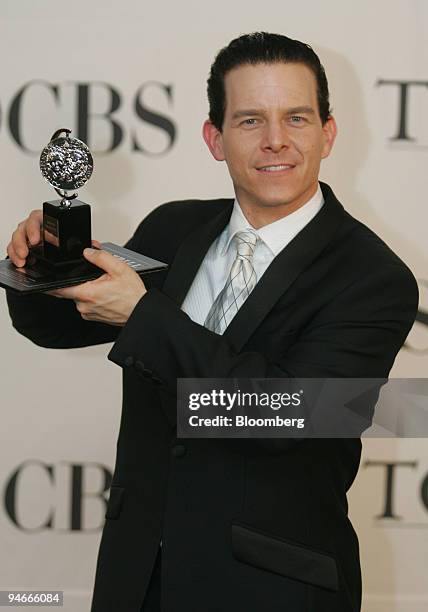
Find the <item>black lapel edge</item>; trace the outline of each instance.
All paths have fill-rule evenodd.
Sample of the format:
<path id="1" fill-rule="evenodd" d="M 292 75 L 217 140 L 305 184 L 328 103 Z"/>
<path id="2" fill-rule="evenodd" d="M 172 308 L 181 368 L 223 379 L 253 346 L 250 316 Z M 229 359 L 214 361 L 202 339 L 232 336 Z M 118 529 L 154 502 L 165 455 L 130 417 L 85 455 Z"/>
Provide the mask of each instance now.
<path id="1" fill-rule="evenodd" d="M 224 333 L 224 337 L 228 339 L 235 351 L 240 351 L 245 343 L 283 294 L 297 278 L 325 248 L 329 244 L 345 217 L 345 210 L 328 185 L 320 182 L 325 204 L 317 214 L 275 258 L 229 325 Z"/>
<path id="2" fill-rule="evenodd" d="M 170 268 L 162 288 L 163 292 L 170 297 L 180 306 L 183 302 L 186 295 L 209 248 L 214 240 L 221 232 L 229 221 L 233 208 L 234 199 L 224 199 L 225 204 L 223 209 L 212 217 L 207 223 L 194 229 L 185 238 L 178 249 Z"/>

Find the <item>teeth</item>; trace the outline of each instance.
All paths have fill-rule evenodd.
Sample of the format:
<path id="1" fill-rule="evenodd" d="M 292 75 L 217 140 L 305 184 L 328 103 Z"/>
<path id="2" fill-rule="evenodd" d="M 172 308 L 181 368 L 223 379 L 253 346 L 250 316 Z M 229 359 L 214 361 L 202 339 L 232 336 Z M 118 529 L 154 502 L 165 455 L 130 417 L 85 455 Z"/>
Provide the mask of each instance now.
<path id="1" fill-rule="evenodd" d="M 290 165 L 273 165 L 271 166 L 266 166 L 261 168 L 262 171 L 266 171 L 271 172 L 280 171 L 285 169 L 292 168 L 292 166 Z"/>

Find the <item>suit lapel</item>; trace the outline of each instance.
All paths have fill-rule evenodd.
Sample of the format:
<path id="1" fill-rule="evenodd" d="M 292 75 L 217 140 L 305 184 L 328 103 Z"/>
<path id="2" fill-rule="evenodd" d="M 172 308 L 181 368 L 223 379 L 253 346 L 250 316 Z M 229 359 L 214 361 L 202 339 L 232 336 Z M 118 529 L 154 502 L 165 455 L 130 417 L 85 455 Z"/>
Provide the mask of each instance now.
<path id="1" fill-rule="evenodd" d="M 316 259 L 331 240 L 338 227 L 343 219 L 344 209 L 335 197 L 331 189 L 326 185 L 321 183 L 324 199 L 324 205 L 314 218 L 299 233 L 274 259 L 225 331 L 223 336 L 228 339 L 236 351 L 240 351 L 254 331 L 266 316 L 278 300 L 287 290 L 299 275 Z"/>
<path id="2" fill-rule="evenodd" d="M 277 255 L 225 331 L 224 335 L 236 351 L 240 351 L 250 337 L 282 295 L 296 279 L 324 249 L 333 237 L 344 216 L 344 210 L 327 184 L 321 183 L 324 199 L 324 205 L 318 213 L 288 245 Z M 205 224 L 192 231 L 179 247 L 164 284 L 162 290 L 180 306 L 182 303 L 211 244 L 229 222 L 233 207 L 233 200 L 225 200 L 224 208 Z"/>
<path id="3" fill-rule="evenodd" d="M 232 212 L 234 199 L 225 200 L 224 208 L 205 224 L 198 227 L 187 236 L 178 249 L 163 286 L 162 290 L 180 306 L 183 302 L 186 295 L 203 260 L 210 246 L 215 239 L 222 231 L 229 221 Z"/>

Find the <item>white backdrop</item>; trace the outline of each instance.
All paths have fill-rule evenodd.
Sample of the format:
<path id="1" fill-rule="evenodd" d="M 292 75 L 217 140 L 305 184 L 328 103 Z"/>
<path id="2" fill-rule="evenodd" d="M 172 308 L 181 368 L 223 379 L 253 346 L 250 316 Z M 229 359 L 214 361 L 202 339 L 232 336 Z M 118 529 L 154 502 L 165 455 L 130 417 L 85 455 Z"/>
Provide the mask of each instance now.
<path id="1" fill-rule="evenodd" d="M 289 0 L 261 4 L 245 0 L 206 2 L 153 3 L 125 0 L 120 3 L 103 1 L 3 0 L 0 9 L 0 56 L 2 60 L 0 95 L 1 217 L 0 248 L 3 255 L 14 227 L 53 193 L 38 170 L 38 154 L 56 128 L 68 126 L 81 136 L 87 123 L 87 142 L 95 153 L 95 175 L 79 195 L 93 206 L 94 238 L 124 243 L 141 219 L 155 206 L 170 199 L 231 196 L 232 192 L 225 165 L 213 162 L 201 138 L 201 125 L 208 112 L 205 91 L 209 67 L 217 50 L 238 34 L 262 29 L 282 33 L 311 43 L 323 61 L 329 79 L 332 103 L 340 132 L 332 157 L 324 162 L 321 178 L 330 183 L 350 213 L 367 223 L 398 253 L 419 278 L 421 291 L 420 317 L 396 362 L 392 376 L 426 377 L 428 344 L 426 167 L 428 150 L 428 7 L 426 0 L 307 1 L 299 4 Z M 120 415 L 121 371 L 105 359 L 110 346 L 64 351 L 45 350 L 32 345 L 10 327 L 3 291 L 0 295 L 1 362 L 0 488 L 0 589 L 64 589 L 66 612 L 88 611 L 104 507 L 101 498 L 83 494 L 102 490 L 104 469 L 112 470 Z M 350 512 L 361 542 L 365 612 L 421 612 L 427 610 L 428 504 L 428 448 L 425 440 L 366 440 L 360 473 L 350 493 Z M 112 119 L 116 122 L 117 146 L 112 148 Z M 104 116 L 113 99 L 117 107 L 109 120 Z"/>

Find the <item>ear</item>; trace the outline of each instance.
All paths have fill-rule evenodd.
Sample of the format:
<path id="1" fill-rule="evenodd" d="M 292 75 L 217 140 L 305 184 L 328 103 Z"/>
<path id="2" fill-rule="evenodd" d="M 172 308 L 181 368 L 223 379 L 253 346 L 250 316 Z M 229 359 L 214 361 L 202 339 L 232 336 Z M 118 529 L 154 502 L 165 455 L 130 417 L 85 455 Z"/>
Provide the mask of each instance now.
<path id="1" fill-rule="evenodd" d="M 323 132 L 324 136 L 324 143 L 321 157 L 324 158 L 328 157 L 333 147 L 337 133 L 337 125 L 334 118 L 331 114 L 325 123 L 322 127 Z"/>
<path id="2" fill-rule="evenodd" d="M 202 131 L 204 140 L 208 147 L 213 157 L 218 161 L 224 161 L 225 159 L 223 147 L 223 138 L 222 134 L 214 125 L 210 120 L 206 120 L 203 125 Z"/>

